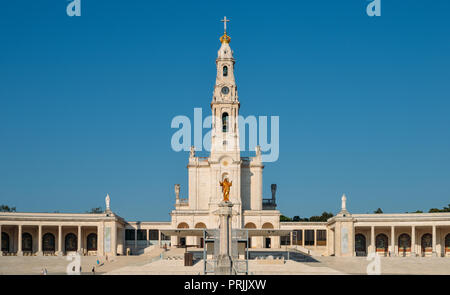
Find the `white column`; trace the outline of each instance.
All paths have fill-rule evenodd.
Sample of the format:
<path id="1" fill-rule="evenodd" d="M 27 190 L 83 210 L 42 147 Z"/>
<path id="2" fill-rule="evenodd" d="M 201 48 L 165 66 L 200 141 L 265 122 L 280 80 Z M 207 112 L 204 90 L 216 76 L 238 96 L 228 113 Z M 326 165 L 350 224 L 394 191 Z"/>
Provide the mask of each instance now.
<path id="1" fill-rule="evenodd" d="M 394 226 L 391 226 L 391 256 L 397 256 L 397 253 L 395 249 L 395 230 Z"/>
<path id="2" fill-rule="evenodd" d="M 149 237 L 150 239 L 149 234 L 150 234 L 149 229 L 147 229 L 146 236 L 147 242 L 147 246 L 151 245 L 150 244 L 150 240 Z"/>
<path id="3" fill-rule="evenodd" d="M 41 256 L 42 254 L 43 256 L 42 247 L 42 225 L 39 225 L 38 228 L 38 251 L 37 255 Z"/>
<path id="4" fill-rule="evenodd" d="M 314 229 L 314 247 L 317 248 L 317 231 L 318 230 Z"/>
<path id="5" fill-rule="evenodd" d="M 57 255 L 60 256 L 62 255 L 62 227 L 60 224 L 58 227 L 58 248 Z"/>
<path id="6" fill-rule="evenodd" d="M 375 242 L 375 231 L 374 226 L 371 226 L 371 251 L 372 253 L 376 253 Z"/>
<path id="7" fill-rule="evenodd" d="M 436 247 L 436 227 L 434 224 L 432 227 L 432 254 L 433 256 L 437 256 Z"/>
<path id="8" fill-rule="evenodd" d="M 336 233 L 335 235 L 335 229 L 331 230 L 331 248 L 332 246 L 331 250 L 333 255 L 336 255 L 336 251 L 335 248 L 336 250 L 335 243 L 336 239 L 335 237 Z"/>
<path id="9" fill-rule="evenodd" d="M 301 230 L 302 236 L 302 244 L 303 248 L 305 245 L 305 239 L 306 231 L 305 230 Z"/>
<path id="10" fill-rule="evenodd" d="M 77 245 L 77 251 L 80 255 L 81 253 L 81 244 L 82 238 L 81 231 L 81 227 L 79 224 L 78 229 Z"/>
<path id="11" fill-rule="evenodd" d="M 97 243 L 97 255 L 100 256 L 104 256 L 104 227 L 102 223 L 99 223 L 102 225 L 97 225 L 97 238 L 98 236 Z"/>
<path id="12" fill-rule="evenodd" d="M 258 191 L 258 204 L 259 210 L 262 210 L 263 208 L 263 185 L 262 168 L 260 167 L 258 168 L 257 168 L 258 186 L 257 185 Z M 237 185 L 236 188 L 238 188 Z"/>
<path id="13" fill-rule="evenodd" d="M 22 225 L 18 225 L 18 247 L 17 254 L 18 256 L 22 256 L 23 255 L 22 248 Z"/>
<path id="14" fill-rule="evenodd" d="M 62 227 L 60 224 L 58 227 L 58 251 L 57 255 L 60 256 L 62 256 L 63 252 L 62 251 Z"/>
<path id="15" fill-rule="evenodd" d="M 4 255 L 3 254 L 3 252 L 1 248 L 2 242 L 2 236 L 1 238 L 2 234 L 1 236 L 2 231 L 2 227 L 0 224 L 0 256 Z"/>
<path id="16" fill-rule="evenodd" d="M 161 246 L 161 233 L 159 229 L 158 230 L 158 245 Z M 205 241 L 204 242 L 205 244 Z"/>
<path id="17" fill-rule="evenodd" d="M 326 240 L 327 254 L 330 255 L 332 254 L 331 249 L 331 236 L 332 232 L 331 229 L 327 228 L 326 233 Z"/>

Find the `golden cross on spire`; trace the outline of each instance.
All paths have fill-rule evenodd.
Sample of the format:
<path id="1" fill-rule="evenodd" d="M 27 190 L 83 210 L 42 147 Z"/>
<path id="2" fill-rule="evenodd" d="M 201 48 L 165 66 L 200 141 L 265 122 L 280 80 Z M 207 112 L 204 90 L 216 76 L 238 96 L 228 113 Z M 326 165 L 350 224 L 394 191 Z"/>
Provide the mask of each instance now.
<path id="1" fill-rule="evenodd" d="M 225 17 L 227 16 L 224 16 L 224 19 L 220 21 L 224 23 L 224 33 L 226 33 L 227 22 L 231 21 Z"/>

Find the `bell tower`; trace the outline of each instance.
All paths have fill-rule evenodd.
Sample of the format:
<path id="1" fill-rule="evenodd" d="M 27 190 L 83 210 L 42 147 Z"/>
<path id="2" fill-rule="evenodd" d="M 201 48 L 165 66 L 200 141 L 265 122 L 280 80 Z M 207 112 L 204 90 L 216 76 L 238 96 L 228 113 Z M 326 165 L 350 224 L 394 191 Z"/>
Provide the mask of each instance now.
<path id="1" fill-rule="evenodd" d="M 234 72 L 235 60 L 233 57 L 233 52 L 230 46 L 231 37 L 227 35 L 226 27 L 228 19 L 224 16 L 224 33 L 220 38 L 221 46 L 218 52 L 218 56 L 216 60 L 217 73 L 216 78 L 211 106 L 213 120 L 212 124 L 211 141 L 211 158 L 216 160 L 225 155 L 229 156 L 235 161 L 240 161 L 239 136 L 238 119 L 240 103 L 239 104 L 237 88 L 235 81 Z"/>
<path id="2" fill-rule="evenodd" d="M 191 228 L 202 228 L 215 229 L 227 223 L 227 229 L 244 228 L 247 223 L 256 225 L 269 222 L 275 229 L 279 228 L 280 212 L 275 209 L 275 186 L 271 187 L 273 196 L 269 206 L 263 206 L 263 181 L 262 177 L 264 167 L 260 148 L 256 146 L 255 157 L 241 157 L 239 131 L 239 115 L 240 105 L 235 78 L 235 61 L 230 44 L 231 38 L 227 32 L 227 24 L 228 20 L 225 16 L 222 21 L 224 25 L 224 31 L 220 38 L 220 47 L 217 54 L 216 63 L 216 76 L 211 103 L 212 121 L 210 135 L 211 144 L 210 155 L 206 157 L 196 157 L 194 148 L 191 149 L 188 165 L 188 198 L 180 198 L 179 193 L 179 186 L 175 186 L 176 194 L 176 200 L 175 209 L 171 214 L 173 228 L 181 228 L 187 226 Z M 188 237 L 187 244 L 195 244 L 199 242 L 196 237 Z M 263 240 L 252 238 L 255 245 L 262 248 Z M 171 240 L 173 245 L 179 243 L 174 235 Z M 273 239 L 273 245 L 279 245 L 279 238 Z M 226 206 L 222 206 L 225 202 Z"/>

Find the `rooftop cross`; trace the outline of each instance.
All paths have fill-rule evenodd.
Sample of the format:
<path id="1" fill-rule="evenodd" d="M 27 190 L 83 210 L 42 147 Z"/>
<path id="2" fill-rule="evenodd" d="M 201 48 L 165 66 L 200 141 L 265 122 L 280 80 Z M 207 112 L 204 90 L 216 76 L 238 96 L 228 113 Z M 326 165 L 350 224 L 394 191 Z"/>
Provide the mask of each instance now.
<path id="1" fill-rule="evenodd" d="M 224 32 L 226 33 L 227 22 L 231 21 L 225 17 L 227 16 L 224 16 L 224 19 L 220 21 L 224 23 Z"/>

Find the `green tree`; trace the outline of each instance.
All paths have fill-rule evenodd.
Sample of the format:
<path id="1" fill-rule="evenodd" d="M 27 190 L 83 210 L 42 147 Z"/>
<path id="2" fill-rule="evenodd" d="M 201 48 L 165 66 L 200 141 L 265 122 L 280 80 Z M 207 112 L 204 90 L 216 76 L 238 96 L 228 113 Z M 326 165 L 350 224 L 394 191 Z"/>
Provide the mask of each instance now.
<path id="1" fill-rule="evenodd" d="M 443 207 L 443 209 L 433 208 L 430 209 L 429 212 L 430 213 L 447 212 L 450 212 L 450 205 L 449 203 L 448 207 Z"/>
<path id="2" fill-rule="evenodd" d="M 331 212 L 323 212 L 321 216 L 311 216 L 309 219 L 309 221 L 314 222 L 325 222 L 330 218 L 334 216 Z"/>
<path id="3" fill-rule="evenodd" d="M 10 207 L 6 205 L 2 204 L 1 206 L 0 204 L 0 212 L 16 212 L 16 207 Z"/>
<path id="4" fill-rule="evenodd" d="M 383 212 L 381 208 L 379 208 L 375 211 L 373 212 L 376 214 L 382 214 Z"/>
<path id="5" fill-rule="evenodd" d="M 283 222 L 288 222 L 292 221 L 292 219 L 286 216 L 282 215 L 280 215 L 280 221 Z"/>

